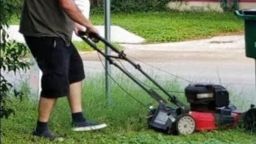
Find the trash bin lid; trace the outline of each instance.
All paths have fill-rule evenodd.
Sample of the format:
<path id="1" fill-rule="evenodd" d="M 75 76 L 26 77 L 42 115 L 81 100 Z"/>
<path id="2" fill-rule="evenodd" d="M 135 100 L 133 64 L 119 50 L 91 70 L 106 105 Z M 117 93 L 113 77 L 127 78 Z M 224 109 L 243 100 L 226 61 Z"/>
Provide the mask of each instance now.
<path id="1" fill-rule="evenodd" d="M 235 15 L 237 15 L 239 17 L 244 19 L 245 20 L 251 20 L 256 21 L 256 9 L 244 9 L 242 10 L 237 10 L 235 11 Z"/>
<path id="2" fill-rule="evenodd" d="M 256 15 L 256 9 L 244 9 L 246 10 L 240 10 L 246 15 Z"/>

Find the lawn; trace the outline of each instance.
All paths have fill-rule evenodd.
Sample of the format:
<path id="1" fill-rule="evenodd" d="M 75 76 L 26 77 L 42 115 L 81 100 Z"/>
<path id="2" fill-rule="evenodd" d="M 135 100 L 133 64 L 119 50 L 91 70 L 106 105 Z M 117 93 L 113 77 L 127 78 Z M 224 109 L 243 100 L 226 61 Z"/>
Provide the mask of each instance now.
<path id="1" fill-rule="evenodd" d="M 211 12 L 187 12 L 166 11 L 158 12 L 137 13 L 139 12 L 131 13 L 112 13 L 112 25 L 118 25 L 136 34 L 145 38 L 147 43 L 155 43 L 176 41 L 180 41 L 196 39 L 206 38 L 218 35 L 238 34 L 242 34 L 243 30 L 243 21 L 237 18 L 233 13 L 229 12 L 225 13 Z M 91 19 L 95 25 L 104 25 L 104 14 L 91 14 Z M 19 22 L 18 17 L 14 17 L 10 20 L 12 24 L 18 24 Z M 82 46 L 81 50 L 87 50 L 89 46 Z M 82 45 L 81 43 L 77 45 Z"/>
<path id="2" fill-rule="evenodd" d="M 85 43 L 87 42 L 81 41 L 73 41 L 73 45 L 74 44 L 76 48 L 78 48 L 79 51 L 85 51 L 90 52 L 88 51 L 93 51 L 93 47 L 92 49 L 88 44 Z M 106 47 L 105 46 L 102 42 L 99 42 L 97 45 L 98 48 L 102 50 Z M 116 48 L 119 50 L 122 50 L 123 49 L 122 46 L 116 43 L 113 43 L 113 44 L 115 47 Z"/>
<path id="3" fill-rule="evenodd" d="M 112 103 L 108 107 L 106 104 L 106 98 L 104 95 L 104 87 L 103 74 L 101 75 L 90 75 L 86 82 L 83 94 L 84 99 L 83 103 L 85 108 L 84 112 L 88 118 L 107 123 L 108 127 L 102 131 L 90 132 L 84 132 L 80 133 L 71 131 L 70 113 L 67 100 L 64 98 L 59 100 L 57 104 L 50 123 L 51 129 L 65 138 L 64 144 L 86 144 L 149 144 L 211 144 L 254 144 L 256 140 L 256 135 L 248 133 L 240 129 L 233 129 L 223 130 L 201 133 L 196 133 L 186 136 L 178 136 L 168 135 L 156 132 L 147 128 L 146 119 L 147 107 L 141 105 L 134 100 L 127 94 L 120 89 L 116 84 L 113 84 L 112 91 Z M 8 119 L 2 119 L 2 128 L 1 139 L 4 144 L 11 144 L 16 143 L 20 144 L 37 143 L 41 144 L 46 143 L 51 143 L 50 141 L 34 137 L 30 134 L 36 123 L 37 109 L 36 103 L 29 98 L 30 96 L 26 87 L 22 89 L 27 97 L 24 97 L 23 101 L 15 100 L 10 103 L 10 106 L 15 108 L 16 113 Z M 120 75 L 116 79 L 129 93 L 145 104 L 154 104 L 154 101 L 132 82 L 126 78 Z M 167 81 L 165 80 L 160 83 L 169 90 L 182 91 L 179 85 L 173 80 Z M 184 95 L 182 94 L 177 95 L 180 99 L 184 99 Z"/>
<path id="4" fill-rule="evenodd" d="M 67 100 L 64 98 L 59 100 L 53 113 L 50 125 L 51 129 L 65 138 L 63 143 L 70 144 L 74 143 L 101 144 L 157 144 L 215 144 L 254 144 L 256 140 L 256 135 L 246 132 L 240 128 L 235 129 L 221 130 L 202 133 L 196 133 L 186 136 L 178 136 L 168 135 L 156 132 L 147 128 L 146 119 L 147 107 L 143 106 L 138 103 L 126 93 L 119 88 L 116 84 L 113 84 L 111 97 L 112 102 L 111 105 L 106 105 L 107 101 L 104 92 L 104 81 L 103 75 L 92 75 L 88 76 L 83 93 L 84 100 L 83 102 L 87 118 L 107 123 L 109 127 L 101 131 L 77 133 L 71 131 L 70 112 Z M 149 13 L 112 14 L 112 23 L 120 26 L 145 38 L 148 43 L 155 43 L 186 40 L 205 38 L 217 35 L 237 34 L 243 31 L 242 21 L 238 19 L 231 13 L 222 13 L 208 12 L 204 13 L 196 12 L 147 12 Z M 13 100 L 8 104 L 15 109 L 15 114 L 8 119 L 1 119 L 1 141 L 6 144 L 11 144 L 16 143 L 20 144 L 35 143 L 52 143 L 46 140 L 33 137 L 31 133 L 36 123 L 37 111 L 37 103 L 30 98 L 29 89 L 25 87 L 23 90 L 25 94 L 23 101 Z M 155 102 L 139 88 L 126 78 L 122 76 L 117 75 L 117 81 L 130 93 L 146 105 L 155 104 Z M 177 91 L 184 91 L 175 80 L 165 80 L 160 81 L 168 90 Z M 95 14 L 91 16 L 92 20 L 95 24 L 103 24 L 103 14 Z M 74 43 L 80 47 L 84 47 L 80 50 L 87 50 L 88 46 L 84 46 L 79 42 Z M 178 94 L 179 99 L 184 100 L 184 94 Z M 12 23 L 17 24 L 17 19 L 13 19 Z M 232 99 L 240 99 L 232 95 Z"/>
<path id="5" fill-rule="evenodd" d="M 243 34 L 243 21 L 237 18 L 233 13 L 201 12 L 181 12 L 169 11 L 167 12 L 158 12 L 136 13 L 131 13 L 127 14 L 123 13 L 116 13 L 112 14 L 112 25 L 118 25 L 146 39 L 146 43 L 154 43 L 169 42 L 189 40 L 199 39 L 212 37 L 213 36 L 222 35 Z M 94 14 L 90 17 L 95 25 L 104 25 L 104 19 L 103 14 Z M 91 50 L 88 46 L 82 42 L 75 42 L 76 46 L 82 51 L 87 50 Z"/>
<path id="6" fill-rule="evenodd" d="M 124 28 L 145 38 L 148 43 L 154 43 L 176 41 L 180 41 L 187 40 L 205 38 L 220 35 L 235 34 L 243 32 L 243 24 L 242 20 L 238 19 L 234 14 L 229 12 L 225 13 L 211 12 L 184 12 L 169 11 L 165 12 L 156 12 L 138 13 L 134 13 L 126 14 L 122 13 L 112 14 L 112 25 L 118 25 Z M 103 24 L 103 15 L 96 14 L 91 16 L 92 21 L 96 24 Z"/>

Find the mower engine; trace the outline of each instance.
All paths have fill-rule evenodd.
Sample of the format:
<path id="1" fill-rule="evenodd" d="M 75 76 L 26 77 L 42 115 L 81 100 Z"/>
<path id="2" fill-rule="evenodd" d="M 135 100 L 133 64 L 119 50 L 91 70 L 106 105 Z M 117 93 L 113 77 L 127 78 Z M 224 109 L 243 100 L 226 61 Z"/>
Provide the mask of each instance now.
<path id="1" fill-rule="evenodd" d="M 205 84 L 192 84 L 194 85 L 190 85 L 185 88 L 185 93 L 188 103 L 189 101 L 191 111 L 189 113 L 193 118 L 195 120 L 196 126 L 195 130 L 198 131 L 207 131 L 216 129 L 220 127 L 229 127 L 236 126 L 238 123 L 240 119 L 241 115 L 241 113 L 237 112 L 235 106 L 230 105 L 229 98 L 229 94 L 227 90 L 222 86 L 221 85 Z"/>

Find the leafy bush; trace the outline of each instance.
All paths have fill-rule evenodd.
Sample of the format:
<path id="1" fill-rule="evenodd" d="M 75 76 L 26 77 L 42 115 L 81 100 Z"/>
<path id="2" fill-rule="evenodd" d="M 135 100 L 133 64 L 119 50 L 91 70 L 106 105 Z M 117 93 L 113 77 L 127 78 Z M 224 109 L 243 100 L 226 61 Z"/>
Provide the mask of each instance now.
<path id="1" fill-rule="evenodd" d="M 220 0 L 220 4 L 223 10 L 226 11 L 233 11 L 238 9 L 239 7 L 238 0 Z"/>
<path id="2" fill-rule="evenodd" d="M 7 22 L 9 22 L 10 18 L 15 14 L 21 13 L 20 12 L 22 6 L 23 0 L 0 0 L 0 19 L 1 31 L 3 25 L 7 25 Z"/>
<path id="3" fill-rule="evenodd" d="M 138 12 L 157 11 L 161 11 L 166 10 L 166 4 L 171 1 L 169 0 L 112 0 L 111 3 L 111 11 L 114 12 Z M 92 11 L 102 11 L 103 9 L 103 3 L 105 1 L 93 0 L 95 1 L 91 1 L 92 7 Z"/>
<path id="4" fill-rule="evenodd" d="M 0 19 L 0 118 L 4 117 L 8 118 L 9 117 L 11 113 L 15 113 L 13 109 L 8 107 L 7 104 L 11 95 L 20 96 L 21 96 L 21 93 L 13 89 L 13 88 L 12 84 L 7 81 L 3 74 L 3 72 L 13 72 L 15 73 L 20 70 L 24 70 L 28 68 L 28 63 L 23 61 L 22 58 L 26 55 L 27 51 L 26 47 L 23 44 L 8 40 L 8 34 L 6 30 L 8 27 L 8 20 L 9 22 L 11 16 L 20 10 L 21 2 L 23 1 L 19 0 L 0 0 L 0 12 L 1 10 Z M 14 90 L 13 93 L 10 91 Z"/>

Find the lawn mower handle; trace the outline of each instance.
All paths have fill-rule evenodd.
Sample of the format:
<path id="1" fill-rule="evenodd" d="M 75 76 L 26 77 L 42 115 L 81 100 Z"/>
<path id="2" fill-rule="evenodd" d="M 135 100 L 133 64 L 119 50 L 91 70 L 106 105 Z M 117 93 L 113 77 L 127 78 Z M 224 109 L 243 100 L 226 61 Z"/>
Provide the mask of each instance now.
<path id="1" fill-rule="evenodd" d="M 78 32 L 78 35 L 88 44 L 95 50 L 105 57 L 110 63 L 111 64 L 115 65 L 118 68 L 130 78 L 143 89 L 152 97 L 160 103 L 164 103 L 167 104 L 167 101 L 158 94 L 158 93 L 151 89 L 149 90 L 146 88 L 132 76 L 128 73 L 121 67 L 112 60 L 112 58 L 121 59 L 126 61 L 132 65 L 136 69 L 139 71 L 147 78 L 156 86 L 165 94 L 168 96 L 170 102 L 171 102 L 177 106 L 180 107 L 185 110 L 186 109 L 184 104 L 179 101 L 174 95 L 171 95 L 161 86 L 145 72 L 142 70 L 140 65 L 133 62 L 133 61 L 126 57 L 126 54 L 122 51 L 120 51 L 114 46 L 109 42 L 99 35 L 94 33 Z M 112 50 L 118 54 L 118 57 L 107 55 L 98 48 L 95 43 L 99 42 L 100 41 L 102 42 Z"/>
<path id="2" fill-rule="evenodd" d="M 120 51 L 119 51 L 109 42 L 98 34 L 96 33 L 88 33 L 83 31 L 79 31 L 78 34 L 78 36 L 82 38 L 83 37 L 85 38 L 84 36 L 87 36 L 86 39 L 90 40 L 89 41 L 85 41 L 89 44 L 88 42 L 90 41 L 91 44 L 89 45 L 93 44 L 94 45 L 96 45 L 92 43 L 98 43 L 100 41 L 107 45 L 107 46 L 111 48 L 111 50 L 115 51 L 116 53 L 120 53 Z"/>

